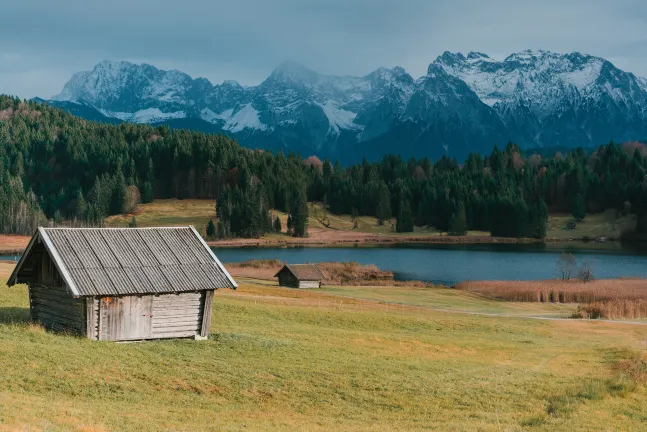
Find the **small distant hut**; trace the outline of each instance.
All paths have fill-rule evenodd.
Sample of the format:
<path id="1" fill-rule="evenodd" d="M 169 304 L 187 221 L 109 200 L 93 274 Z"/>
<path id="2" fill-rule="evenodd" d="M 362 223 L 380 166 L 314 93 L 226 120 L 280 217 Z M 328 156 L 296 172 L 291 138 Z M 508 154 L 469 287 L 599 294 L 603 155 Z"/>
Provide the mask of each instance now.
<path id="1" fill-rule="evenodd" d="M 282 286 L 297 288 L 319 288 L 321 285 L 321 281 L 325 280 L 326 277 L 316 264 L 295 264 L 289 265 L 287 264 L 274 276 L 279 278 L 279 285 Z"/>
<path id="2" fill-rule="evenodd" d="M 28 284 L 31 319 L 47 328 L 85 335 L 88 339 L 118 341 L 193 337 L 200 340 L 209 336 L 214 290 L 221 288 L 237 288 L 236 283 L 193 227 L 175 228 L 138 228 L 118 229 L 96 228 L 75 229 L 69 228 L 38 228 L 8 281 L 9 286 L 22 283 Z"/>

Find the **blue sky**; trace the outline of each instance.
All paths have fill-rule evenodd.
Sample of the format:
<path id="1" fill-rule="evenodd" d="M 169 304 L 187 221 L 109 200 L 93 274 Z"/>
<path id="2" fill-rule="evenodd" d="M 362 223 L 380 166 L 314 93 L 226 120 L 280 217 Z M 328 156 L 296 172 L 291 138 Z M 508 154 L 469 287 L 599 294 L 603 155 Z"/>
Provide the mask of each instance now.
<path id="1" fill-rule="evenodd" d="M 622 69 L 647 78 L 647 3 L 636 0 L 548 0 L 538 1 L 516 0 L 326 0 L 184 0 L 180 2 L 167 0 L 0 0 L 2 23 L 0 27 L 0 92 L 26 97 L 49 97 L 57 93 L 74 72 L 90 69 L 102 59 L 151 63 L 164 69 L 179 69 L 195 77 L 202 76 L 216 83 L 233 78 L 244 84 L 258 84 L 283 60 L 297 61 L 319 72 L 330 74 L 364 75 L 381 66 L 402 66 L 415 77 L 423 75 L 429 63 L 445 51 L 479 51 L 501 60 L 511 53 L 527 49 L 547 49 L 560 52 L 579 51 L 607 58 Z"/>

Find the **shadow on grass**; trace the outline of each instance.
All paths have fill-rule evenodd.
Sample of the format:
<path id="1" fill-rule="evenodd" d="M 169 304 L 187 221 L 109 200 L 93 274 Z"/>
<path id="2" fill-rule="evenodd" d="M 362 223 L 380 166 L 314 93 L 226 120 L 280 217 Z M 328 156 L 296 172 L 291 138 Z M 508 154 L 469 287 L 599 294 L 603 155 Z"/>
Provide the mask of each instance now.
<path id="1" fill-rule="evenodd" d="M 0 307 L 0 324 L 22 324 L 31 322 L 29 308 L 13 307 Z"/>

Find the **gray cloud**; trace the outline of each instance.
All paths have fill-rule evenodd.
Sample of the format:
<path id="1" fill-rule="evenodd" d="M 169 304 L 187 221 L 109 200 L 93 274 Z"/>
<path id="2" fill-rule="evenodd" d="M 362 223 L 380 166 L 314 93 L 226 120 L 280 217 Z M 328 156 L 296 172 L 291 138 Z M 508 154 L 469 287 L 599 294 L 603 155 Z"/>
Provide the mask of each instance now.
<path id="1" fill-rule="evenodd" d="M 647 77 L 647 61 L 643 55 L 647 46 L 647 6 L 641 0 L 544 0 L 540 2 L 519 0 L 272 0 L 239 0 L 232 2 L 213 0 L 113 0 L 106 2 L 79 0 L 0 0 L 3 19 L 0 28 L 0 93 L 16 94 L 22 97 L 49 96 L 58 92 L 72 73 L 92 68 L 97 62 L 106 59 L 148 62 L 162 68 L 174 68 L 218 82 L 234 78 L 245 84 L 260 83 L 282 60 L 294 60 L 322 73 L 363 75 L 380 66 L 403 66 L 415 77 L 422 75 L 430 62 L 444 51 L 481 51 L 500 59 L 513 52 L 529 48 L 543 48 L 561 52 L 580 51 L 608 58 L 621 68 Z"/>

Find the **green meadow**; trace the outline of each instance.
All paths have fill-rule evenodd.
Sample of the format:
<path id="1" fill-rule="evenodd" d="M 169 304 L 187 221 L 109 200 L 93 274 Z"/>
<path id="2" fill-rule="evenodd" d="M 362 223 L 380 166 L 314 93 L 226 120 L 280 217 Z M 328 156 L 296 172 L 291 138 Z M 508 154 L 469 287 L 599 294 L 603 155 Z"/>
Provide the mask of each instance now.
<path id="1" fill-rule="evenodd" d="M 0 430 L 95 431 L 221 430 L 390 431 L 398 430 L 533 431 L 643 430 L 647 429 L 646 374 L 647 326 L 585 321 L 541 321 L 509 316 L 483 316 L 438 312 L 418 307 L 436 304 L 432 298 L 443 300 L 439 292 L 390 287 L 392 296 L 402 289 L 398 306 L 379 304 L 382 288 L 341 287 L 310 291 L 283 289 L 268 281 L 242 280 L 238 291 L 221 291 L 215 297 L 210 340 L 206 341 L 180 340 L 122 344 L 95 342 L 73 336 L 54 334 L 28 322 L 27 287 L 0 288 L 0 362 L 3 366 L 0 390 Z M 455 292 L 443 301 L 462 311 L 520 313 L 478 297 Z"/>

